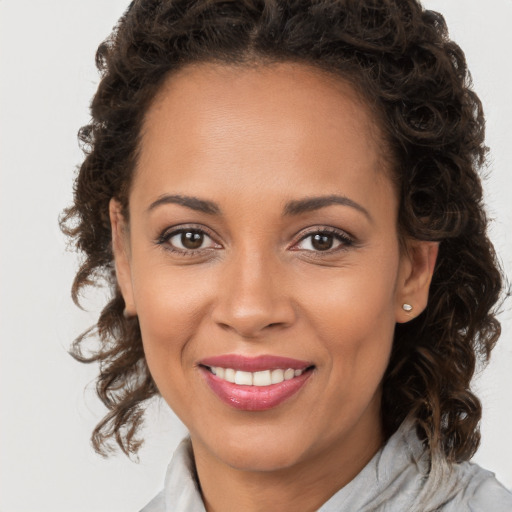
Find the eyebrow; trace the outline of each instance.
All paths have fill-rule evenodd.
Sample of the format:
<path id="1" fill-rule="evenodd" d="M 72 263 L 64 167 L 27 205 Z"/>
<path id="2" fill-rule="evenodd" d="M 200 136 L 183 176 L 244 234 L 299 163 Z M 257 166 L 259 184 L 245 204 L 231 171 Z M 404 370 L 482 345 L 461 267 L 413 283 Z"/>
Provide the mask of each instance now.
<path id="1" fill-rule="evenodd" d="M 287 203 L 284 210 L 284 215 L 296 215 L 317 210 L 332 205 L 341 205 L 351 207 L 363 213 L 369 220 L 373 222 L 373 219 L 369 212 L 360 204 L 344 196 L 336 195 L 330 195 L 326 196 L 309 197 L 299 200 L 294 200 Z"/>
<path id="2" fill-rule="evenodd" d="M 303 199 L 290 201 L 286 204 L 283 212 L 283 216 L 293 216 L 317 210 L 329 206 L 336 205 L 349 206 L 363 213 L 373 223 L 373 219 L 369 212 L 360 204 L 344 196 L 336 195 L 329 195 L 327 196 L 308 197 Z M 162 205 L 171 204 L 177 204 L 206 214 L 215 215 L 221 215 L 221 208 L 214 202 L 197 198 L 192 196 L 174 195 L 162 195 L 149 206 L 147 210 L 149 212 Z"/>
<path id="3" fill-rule="evenodd" d="M 162 205 L 171 204 L 177 204 L 206 214 L 215 215 L 219 215 L 221 211 L 218 205 L 211 201 L 200 199 L 196 197 L 179 195 L 162 195 L 149 206 L 147 210 L 149 212 Z"/>

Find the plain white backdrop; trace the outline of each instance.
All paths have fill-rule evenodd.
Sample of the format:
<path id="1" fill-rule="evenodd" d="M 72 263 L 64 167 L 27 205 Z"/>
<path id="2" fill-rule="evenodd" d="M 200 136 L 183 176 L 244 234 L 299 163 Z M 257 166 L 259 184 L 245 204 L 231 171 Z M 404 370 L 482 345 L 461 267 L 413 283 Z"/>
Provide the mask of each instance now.
<path id="1" fill-rule="evenodd" d="M 89 312 L 82 312 L 71 301 L 69 291 L 77 262 L 76 254 L 66 252 L 65 242 L 56 224 L 60 211 L 71 202 L 73 172 L 82 159 L 75 134 L 80 126 L 89 122 L 88 105 L 99 80 L 93 63 L 96 46 L 105 38 L 129 2 L 125 0 L 0 0 L 0 406 L 0 512 L 123 512 L 139 510 L 161 488 L 167 462 L 185 429 L 162 402 L 149 408 L 147 437 L 137 465 L 121 454 L 106 460 L 95 454 L 89 444 L 89 434 L 104 412 L 94 394 L 92 382 L 97 368 L 76 363 L 66 352 L 72 339 L 93 323 L 103 302 L 102 292 L 91 293 L 86 302 Z M 483 101 L 486 113 L 491 176 L 485 183 L 487 204 L 492 222 L 491 235 L 508 275 L 512 277 L 512 142 L 510 124 L 512 118 L 510 50 L 512 46 L 512 0 L 425 0 L 425 5 L 445 14 L 452 38 L 464 48 L 477 92 Z M 494 472 L 503 483 L 512 489 L 512 307 L 511 300 L 502 316 L 503 334 L 489 365 L 474 383 L 485 408 L 482 426 L 483 442 L 474 460 Z"/>

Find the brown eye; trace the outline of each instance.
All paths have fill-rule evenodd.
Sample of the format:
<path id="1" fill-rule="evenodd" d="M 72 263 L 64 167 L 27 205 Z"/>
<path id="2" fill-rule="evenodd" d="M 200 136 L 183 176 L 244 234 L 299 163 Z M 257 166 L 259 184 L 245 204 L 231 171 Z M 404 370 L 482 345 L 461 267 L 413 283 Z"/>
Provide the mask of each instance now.
<path id="1" fill-rule="evenodd" d="M 307 251 L 316 252 L 333 252 L 339 249 L 347 248 L 353 244 L 353 240 L 344 233 L 340 231 L 333 232 L 329 231 L 316 231 L 318 232 L 311 233 L 303 237 L 297 245 L 296 248 Z"/>
<path id="2" fill-rule="evenodd" d="M 162 243 L 165 243 L 169 245 L 174 249 L 182 252 L 202 250 L 203 249 L 218 248 L 218 245 L 206 233 L 201 230 L 195 229 L 181 229 L 162 237 Z"/>
<path id="3" fill-rule="evenodd" d="M 204 234 L 196 231 L 187 231 L 181 233 L 181 244 L 184 248 L 193 250 L 198 249 L 202 246 L 204 239 Z"/>
<path id="4" fill-rule="evenodd" d="M 311 239 L 311 244 L 314 249 L 318 251 L 323 251 L 331 249 L 333 245 L 334 241 L 334 236 L 330 234 L 320 233 L 316 233 Z"/>

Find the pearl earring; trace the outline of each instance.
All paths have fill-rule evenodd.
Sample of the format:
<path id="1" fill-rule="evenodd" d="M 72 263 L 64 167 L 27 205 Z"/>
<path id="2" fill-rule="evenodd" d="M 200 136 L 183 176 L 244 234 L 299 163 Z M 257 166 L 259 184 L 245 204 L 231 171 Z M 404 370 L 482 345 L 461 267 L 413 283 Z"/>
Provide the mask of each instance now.
<path id="1" fill-rule="evenodd" d="M 413 306 L 409 304 L 405 303 L 402 305 L 402 309 L 407 312 L 411 312 L 413 310 Z"/>

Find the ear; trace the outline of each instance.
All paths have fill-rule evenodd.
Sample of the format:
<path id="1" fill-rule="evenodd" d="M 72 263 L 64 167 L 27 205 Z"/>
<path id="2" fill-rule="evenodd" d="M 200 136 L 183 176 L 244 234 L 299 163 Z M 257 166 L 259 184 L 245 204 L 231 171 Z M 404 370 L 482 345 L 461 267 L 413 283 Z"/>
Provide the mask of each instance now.
<path id="1" fill-rule="evenodd" d="M 439 243 L 426 241 L 412 240 L 408 240 L 405 248 L 401 257 L 399 276 L 396 294 L 396 322 L 403 323 L 408 321 L 418 316 L 427 306 L 430 285 L 432 278 L 439 248 Z"/>
<path id="2" fill-rule="evenodd" d="M 131 271 L 131 265 L 129 241 L 129 232 L 127 223 L 122 213 L 122 206 L 116 199 L 112 198 L 109 204 L 109 209 L 112 237 L 112 243 L 117 281 L 125 303 L 125 316 L 136 316 L 136 311 L 132 284 Z"/>

